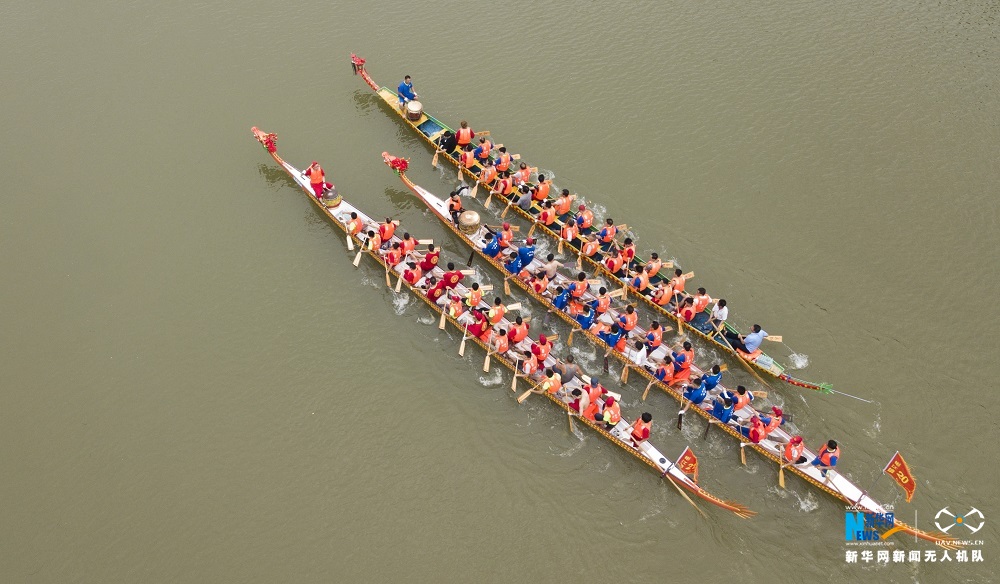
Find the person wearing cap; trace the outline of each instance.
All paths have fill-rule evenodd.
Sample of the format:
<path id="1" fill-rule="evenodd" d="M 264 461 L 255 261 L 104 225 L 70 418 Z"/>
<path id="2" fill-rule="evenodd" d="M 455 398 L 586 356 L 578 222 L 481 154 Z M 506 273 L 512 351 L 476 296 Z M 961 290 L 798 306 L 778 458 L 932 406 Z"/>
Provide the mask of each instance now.
<path id="1" fill-rule="evenodd" d="M 418 99 L 419 96 L 414 92 L 411 77 L 407 74 L 398 86 L 397 90 L 399 101 L 399 109 L 403 110 L 407 102 Z"/>
<path id="2" fill-rule="evenodd" d="M 317 161 L 312 161 L 311 165 L 303 172 L 303 176 L 308 176 L 310 180 L 310 185 L 317 200 L 321 200 L 324 190 L 334 187 L 325 181 L 325 172 Z"/>
<path id="3" fill-rule="evenodd" d="M 632 441 L 632 446 L 638 449 L 640 444 L 648 440 L 651 430 L 652 415 L 645 411 L 633 424 L 630 436 Z"/>
<path id="4" fill-rule="evenodd" d="M 808 459 L 803 454 L 805 447 L 803 439 L 801 435 L 796 435 L 791 438 L 785 448 L 783 454 L 784 460 L 789 463 L 797 465 L 805 463 Z"/>
<path id="5" fill-rule="evenodd" d="M 592 211 L 591 211 L 583 204 L 578 205 L 578 212 L 575 219 L 578 227 L 581 234 L 586 235 L 590 235 L 593 229 L 594 216 Z"/>
<path id="6" fill-rule="evenodd" d="M 528 237 L 524 245 L 518 248 L 517 253 L 519 259 L 522 266 L 526 267 L 533 261 L 535 253 L 535 239 L 532 237 Z"/>
<path id="7" fill-rule="evenodd" d="M 757 350 L 767 333 L 758 324 L 754 324 L 752 328 L 752 332 L 745 335 L 740 335 L 731 331 L 725 331 L 725 336 L 734 349 L 750 354 Z"/>
<path id="8" fill-rule="evenodd" d="M 537 343 L 533 343 L 531 347 L 531 351 L 538 359 L 539 363 L 544 363 L 553 348 L 553 344 L 547 339 L 546 335 L 540 335 Z"/>
<path id="9" fill-rule="evenodd" d="M 447 307 L 448 314 L 453 318 L 459 321 L 460 324 L 468 324 L 472 323 L 467 319 L 462 321 L 462 317 L 465 312 L 465 304 L 462 299 L 458 294 L 452 294 L 448 296 L 449 300 Z"/>
<path id="10" fill-rule="evenodd" d="M 812 461 L 812 465 L 821 471 L 823 477 L 827 477 L 827 472 L 835 467 L 839 461 L 840 451 L 837 441 L 830 439 L 828 443 L 821 448 L 816 458 Z"/>
<path id="11" fill-rule="evenodd" d="M 605 422 L 607 429 L 612 429 L 621 419 L 620 407 L 613 396 L 607 396 L 604 402 L 604 406 L 601 413 L 595 415 L 595 420 Z"/>

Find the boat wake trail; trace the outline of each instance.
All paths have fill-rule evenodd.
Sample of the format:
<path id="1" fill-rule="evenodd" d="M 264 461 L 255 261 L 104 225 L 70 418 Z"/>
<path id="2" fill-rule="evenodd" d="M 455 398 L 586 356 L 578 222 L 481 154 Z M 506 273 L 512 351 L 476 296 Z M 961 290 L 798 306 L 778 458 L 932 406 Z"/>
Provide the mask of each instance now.
<path id="1" fill-rule="evenodd" d="M 492 369 L 492 372 L 488 374 L 480 375 L 478 379 L 480 384 L 485 387 L 494 387 L 500 384 L 503 380 L 503 376 L 500 368 Z"/>

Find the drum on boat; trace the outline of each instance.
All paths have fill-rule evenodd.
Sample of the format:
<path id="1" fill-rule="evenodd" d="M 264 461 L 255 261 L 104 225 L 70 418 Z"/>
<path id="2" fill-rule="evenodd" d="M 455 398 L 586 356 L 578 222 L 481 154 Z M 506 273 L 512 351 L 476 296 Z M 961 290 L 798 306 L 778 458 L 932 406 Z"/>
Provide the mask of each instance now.
<path id="1" fill-rule="evenodd" d="M 415 100 L 411 100 L 406 103 L 406 115 L 409 120 L 413 121 L 417 121 L 421 118 L 422 114 L 422 106 L 421 102 Z"/>
<path id="2" fill-rule="evenodd" d="M 461 232 L 467 234 L 474 234 L 479 230 L 480 224 L 480 216 L 476 211 L 466 210 L 459 215 L 458 220 L 458 227 Z"/>
<path id="3" fill-rule="evenodd" d="M 339 205 L 342 199 L 339 195 L 337 188 L 333 185 L 330 187 L 324 189 L 322 196 L 322 202 L 325 207 L 335 207 Z"/>

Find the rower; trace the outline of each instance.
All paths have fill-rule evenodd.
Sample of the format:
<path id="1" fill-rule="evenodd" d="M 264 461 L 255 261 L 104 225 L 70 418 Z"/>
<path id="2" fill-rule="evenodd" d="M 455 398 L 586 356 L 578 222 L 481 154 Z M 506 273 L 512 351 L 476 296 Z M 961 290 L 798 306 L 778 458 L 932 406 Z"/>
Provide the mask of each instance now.
<path id="1" fill-rule="evenodd" d="M 618 249 L 613 249 L 610 255 L 605 262 L 605 266 L 610 273 L 617 276 L 619 272 L 625 264 L 625 260 Z"/>
<path id="2" fill-rule="evenodd" d="M 551 226 L 556 220 L 556 213 L 552 200 L 547 200 L 543 203 L 543 207 L 538 216 L 537 220 L 547 227 Z"/>
<path id="3" fill-rule="evenodd" d="M 524 185 L 528 182 L 531 172 L 531 170 L 526 164 L 525 162 L 520 163 L 518 171 L 515 172 L 513 176 L 516 185 Z"/>
<path id="4" fill-rule="evenodd" d="M 646 349 L 650 354 L 661 346 L 663 330 L 660 325 L 659 322 L 654 320 L 651 324 L 646 336 Z"/>
<path id="5" fill-rule="evenodd" d="M 429 272 L 435 268 L 439 261 L 440 252 L 436 250 L 434 244 L 428 244 L 426 253 L 421 256 L 419 266 L 424 272 Z"/>
<path id="6" fill-rule="evenodd" d="M 713 300 L 707 293 L 705 287 L 700 287 L 697 289 L 698 293 L 693 297 L 694 303 L 694 308 L 697 314 L 700 314 L 705 311 L 707 307 Z"/>
<path id="7" fill-rule="evenodd" d="M 597 298 L 591 302 L 591 307 L 595 312 L 597 316 L 601 316 L 605 314 L 610 307 L 611 299 L 606 288 L 601 286 L 598 290 Z"/>
<path id="8" fill-rule="evenodd" d="M 511 325 L 508 335 L 511 344 L 514 345 L 522 341 L 528 336 L 529 330 L 529 325 L 524 322 L 521 316 L 517 316 L 513 325 Z"/>
<path id="9" fill-rule="evenodd" d="M 460 271 L 455 269 L 455 266 L 453 262 L 448 262 L 447 267 L 447 271 L 443 274 L 442 279 L 445 283 L 445 288 L 452 289 L 465 277 Z"/>
<path id="10" fill-rule="evenodd" d="M 388 244 L 392 238 L 397 227 L 401 223 L 397 220 L 392 220 L 387 217 L 384 223 L 379 225 L 379 236 L 384 245 Z"/>
<path id="11" fill-rule="evenodd" d="M 640 340 L 634 341 L 633 349 L 627 353 L 628 358 L 634 363 L 640 367 L 644 367 L 648 366 L 648 352 L 645 343 Z"/>
<path id="12" fill-rule="evenodd" d="M 470 289 L 465 296 L 465 303 L 471 308 L 478 307 L 482 300 L 482 292 L 479 283 L 473 283 Z"/>
<path id="13" fill-rule="evenodd" d="M 367 233 L 367 238 L 363 246 L 365 250 L 372 251 L 380 249 L 382 243 L 381 239 L 374 230 L 369 230 Z"/>
<path id="14" fill-rule="evenodd" d="M 448 309 L 448 314 L 457 320 L 465 313 L 464 303 L 458 294 L 452 294 L 449 298 Z"/>
<path id="15" fill-rule="evenodd" d="M 570 392 L 571 400 L 568 405 L 573 410 L 580 414 L 582 414 L 590 406 L 589 396 L 579 388 L 575 388 Z"/>
<path id="16" fill-rule="evenodd" d="M 521 369 L 524 374 L 530 377 L 534 375 L 539 369 L 539 362 L 536 356 L 530 353 L 522 353 L 523 364 Z"/>
<path id="17" fill-rule="evenodd" d="M 532 192 L 533 192 L 526 184 L 522 184 L 518 189 L 518 196 L 515 202 L 515 204 L 525 212 L 530 212 L 533 203 Z"/>
<path id="18" fill-rule="evenodd" d="M 646 268 L 648 272 L 648 276 L 651 278 L 655 277 L 660 269 L 662 268 L 663 263 L 656 252 L 651 253 L 651 258 L 646 264 Z"/>
<path id="19" fill-rule="evenodd" d="M 555 259 L 554 254 L 549 253 L 546 257 L 546 264 L 545 262 L 539 270 L 544 270 L 546 275 L 550 280 L 555 278 L 558 272 L 558 269 L 564 265 Z"/>
<path id="20" fill-rule="evenodd" d="M 400 247 L 404 257 L 409 255 L 415 249 L 417 241 L 407 232 L 404 232 L 403 236 L 400 242 Z"/>
<path id="21" fill-rule="evenodd" d="M 742 385 L 738 385 L 735 393 L 731 392 L 725 392 L 724 395 L 734 403 L 734 411 L 739 411 L 751 403 L 754 398 L 753 394 Z"/>
<path id="22" fill-rule="evenodd" d="M 724 299 L 720 299 L 712 309 L 709 321 L 712 327 L 718 330 L 722 328 L 728 317 L 727 301 Z"/>
<path id="23" fill-rule="evenodd" d="M 470 169 L 475 166 L 476 162 L 472 145 L 465 145 L 459 157 L 459 161 L 462 167 L 466 169 Z"/>
<path id="24" fill-rule="evenodd" d="M 529 274 L 529 282 L 535 293 L 542 294 L 548 290 L 549 280 L 548 276 L 544 272 L 540 271 L 541 277 L 531 276 Z"/>
<path id="25" fill-rule="evenodd" d="M 427 282 L 428 287 L 427 291 L 427 295 L 429 299 L 437 304 L 442 298 L 447 298 L 446 294 L 447 290 L 444 280 L 438 281 L 432 275 Z"/>
<path id="26" fill-rule="evenodd" d="M 466 146 L 470 145 L 475 136 L 474 131 L 469 127 L 467 122 L 463 120 L 460 124 L 460 128 L 456 133 L 456 144 L 458 148 L 464 150 Z"/>
<path id="27" fill-rule="evenodd" d="M 600 251 L 600 243 L 596 234 L 590 234 L 581 247 L 581 255 L 588 257 L 593 257 Z"/>
<path id="28" fill-rule="evenodd" d="M 687 411 L 690 405 L 700 405 L 708 396 L 708 392 L 703 378 L 699 377 L 693 377 L 690 381 L 684 388 L 682 394 L 685 399 L 689 400 L 690 404 L 686 405 L 682 411 Z"/>
<path id="29" fill-rule="evenodd" d="M 473 322 L 467 326 L 469 336 L 482 338 L 481 337 L 487 332 L 490 327 L 488 320 L 484 313 L 484 309 L 480 307 L 475 307 L 466 314 L 471 315 Z"/>
<path id="30" fill-rule="evenodd" d="M 484 163 L 488 160 L 493 146 L 492 142 L 485 137 L 480 137 L 479 144 L 474 151 L 474 155 L 477 161 Z"/>
<path id="31" fill-rule="evenodd" d="M 605 399 L 603 411 L 599 414 L 595 415 L 595 420 L 605 422 L 607 429 L 612 429 L 621 419 L 620 407 L 614 397 L 609 396 Z"/>
<path id="32" fill-rule="evenodd" d="M 713 400 L 711 414 L 721 422 L 725 424 L 731 420 L 735 411 L 733 402 L 727 397 L 723 398 L 717 398 Z"/>
<path id="33" fill-rule="evenodd" d="M 649 412 L 644 412 L 635 422 L 632 427 L 631 435 L 632 445 L 634 448 L 638 449 L 640 444 L 646 441 L 650 436 L 652 416 Z"/>
<path id="34" fill-rule="evenodd" d="M 603 330 L 598 332 L 598 337 L 610 347 L 612 347 L 619 351 L 623 351 L 625 347 L 625 332 L 621 330 L 618 324 L 614 323 L 609 330 Z"/>
<path id="35" fill-rule="evenodd" d="M 686 297 L 681 303 L 677 313 L 685 322 L 691 322 L 697 314 L 695 307 L 695 301 L 693 297 Z"/>
<path id="36" fill-rule="evenodd" d="M 788 439 L 780 435 L 771 435 L 774 430 L 783 425 L 785 421 L 782 410 L 776 406 L 772 406 L 772 415 L 768 416 L 761 413 L 760 418 L 764 425 L 765 437 L 776 443 L 787 443 Z"/>
<path id="37" fill-rule="evenodd" d="M 803 439 L 801 435 L 796 435 L 791 438 L 785 448 L 783 454 L 784 460 L 790 463 L 798 465 L 807 462 L 807 458 L 803 454 L 805 447 Z"/>
<path id="38" fill-rule="evenodd" d="M 716 364 L 711 368 L 711 373 L 703 376 L 703 380 L 707 391 L 712 391 L 716 389 L 721 379 L 722 374 L 720 365 Z"/>
<path id="39" fill-rule="evenodd" d="M 513 192 L 515 187 L 513 179 L 510 176 L 509 172 L 503 171 L 499 173 L 499 178 L 490 192 L 494 194 L 500 194 L 508 198 Z"/>
<path id="40" fill-rule="evenodd" d="M 633 331 L 637 325 L 638 321 L 638 315 L 635 311 L 634 306 L 630 305 L 626 307 L 625 313 L 620 315 L 617 322 L 627 335 Z"/>
<path id="41" fill-rule="evenodd" d="M 582 305 L 580 313 L 576 315 L 576 319 L 582 330 L 589 330 L 593 325 L 594 320 L 596 317 L 596 313 L 590 305 Z"/>
<path id="42" fill-rule="evenodd" d="M 543 201 L 548 198 L 549 190 L 550 192 L 551 181 L 546 180 L 544 175 L 538 174 L 538 181 L 535 189 L 533 198 L 537 201 Z"/>
<path id="43" fill-rule="evenodd" d="M 350 219 L 347 223 L 347 231 L 350 236 L 354 236 L 361 232 L 363 225 L 363 221 L 359 217 L 357 213 L 352 211 L 350 214 Z"/>
<path id="44" fill-rule="evenodd" d="M 321 200 L 323 192 L 329 183 L 325 182 L 325 173 L 324 171 L 317 161 L 313 161 L 309 167 L 302 174 L 310 178 L 310 185 L 317 200 Z"/>
<path id="45" fill-rule="evenodd" d="M 403 279 L 412 286 L 416 284 L 423 276 L 423 272 L 414 261 L 407 263 L 408 269 L 404 270 Z"/>
<path id="46" fill-rule="evenodd" d="M 560 232 L 560 238 L 572 244 L 579 235 L 579 230 L 575 221 L 569 220 L 564 220 Z"/>
<path id="47" fill-rule="evenodd" d="M 665 308 L 669 305 L 673 298 L 673 290 L 672 285 L 664 281 L 660 281 L 660 283 L 652 290 L 651 297 L 654 303 Z"/>
<path id="48" fill-rule="evenodd" d="M 502 229 L 500 233 L 500 246 L 502 250 L 505 250 L 511 246 L 513 241 L 513 232 L 509 223 L 505 221 L 502 225 Z"/>
<path id="49" fill-rule="evenodd" d="M 457 140 L 455 134 L 450 130 L 445 130 L 443 134 L 436 140 L 436 142 L 440 150 L 444 152 L 451 152 L 457 149 Z"/>
<path id="50" fill-rule="evenodd" d="M 599 231 L 598 236 L 605 249 L 608 249 L 613 241 L 617 233 L 617 229 L 614 225 L 614 222 L 612 218 L 607 218 L 605 222 L 605 226 Z"/>
<path id="51" fill-rule="evenodd" d="M 487 241 L 486 245 L 482 247 L 481 252 L 491 258 L 497 258 L 495 257 L 501 253 L 501 233 L 491 231 L 487 226 L 485 229 L 492 237 Z"/>
<path id="52" fill-rule="evenodd" d="M 671 355 L 665 355 L 663 362 L 659 362 L 654 372 L 654 377 L 659 381 L 665 384 L 670 385 L 673 381 L 674 369 Z"/>
<path id="53" fill-rule="evenodd" d="M 561 377 L 563 384 L 567 384 L 574 380 L 577 377 L 583 375 L 582 371 L 579 366 L 575 364 L 575 357 L 572 355 L 568 355 L 563 362 L 558 363 L 552 367 Z"/>
<path id="54" fill-rule="evenodd" d="M 633 279 L 631 285 L 641 293 L 645 294 L 650 285 L 650 267 L 647 265 L 640 270 L 638 275 Z"/>
<path id="55" fill-rule="evenodd" d="M 686 279 L 684 276 L 683 271 L 678 267 L 675 271 L 675 276 L 671 280 L 671 284 L 673 288 L 675 296 L 684 293 Z"/>
<path id="56" fill-rule="evenodd" d="M 488 187 L 497 178 L 498 174 L 493 161 L 491 160 L 483 161 L 483 168 L 480 173 L 478 178 L 478 182 Z"/>
<path id="57" fill-rule="evenodd" d="M 734 349 L 750 354 L 757 350 L 767 333 L 758 324 L 754 324 L 752 328 L 752 332 L 745 335 L 740 335 L 731 331 L 725 331 L 725 336 Z"/>
<path id="58" fill-rule="evenodd" d="M 517 251 L 517 256 L 521 263 L 521 265 L 526 267 L 533 261 L 535 252 L 535 238 L 529 237 L 523 246 L 519 247 Z"/>
<path id="59" fill-rule="evenodd" d="M 508 351 L 510 346 L 508 334 L 504 329 L 497 329 L 492 341 L 495 352 L 500 355 L 504 355 Z"/>
<path id="60" fill-rule="evenodd" d="M 583 296 L 589 289 L 589 284 L 586 273 L 581 271 L 577 276 L 577 281 L 572 283 L 568 287 L 572 297 L 577 300 L 581 300 Z"/>
<path id="61" fill-rule="evenodd" d="M 518 255 L 516 251 L 511 251 L 507 258 L 507 262 L 504 263 L 504 268 L 512 274 L 519 274 L 522 270 L 523 266 Z"/>
<path id="62" fill-rule="evenodd" d="M 569 189 L 563 189 L 559 197 L 554 201 L 554 209 L 560 221 L 566 221 L 571 210 L 572 201 L 574 197 L 570 193 Z"/>
<path id="63" fill-rule="evenodd" d="M 397 90 L 399 101 L 399 109 L 404 110 L 406 102 L 418 99 L 420 97 L 414 91 L 412 81 L 410 76 L 406 75 L 403 80 L 398 86 Z"/>
<path id="64" fill-rule="evenodd" d="M 507 149 L 503 146 L 498 147 L 498 156 L 496 160 L 496 170 L 499 172 L 505 172 L 509 171 L 512 158 L 510 154 L 508 154 Z"/>
<path id="65" fill-rule="evenodd" d="M 753 415 L 747 424 L 740 423 L 737 429 L 744 437 L 748 438 L 751 443 L 755 444 L 759 444 L 761 440 L 766 439 L 766 431 L 765 426 L 759 415 Z"/>
<path id="66" fill-rule="evenodd" d="M 625 261 L 625 266 L 631 266 L 634 259 L 636 250 L 635 245 L 632 239 L 628 237 L 624 238 L 623 246 L 621 252 L 623 257 Z"/>
<path id="67" fill-rule="evenodd" d="M 496 325 L 504 318 L 507 310 L 500 297 L 495 297 L 494 304 L 488 313 L 488 317 L 491 324 Z"/>
<path id="68" fill-rule="evenodd" d="M 671 353 L 674 369 L 674 378 L 673 383 L 681 381 L 685 381 L 689 379 L 692 365 L 694 360 L 694 353 L 692 344 L 688 341 L 684 341 L 681 352 L 674 351 Z"/>
<path id="69" fill-rule="evenodd" d="M 579 229 L 581 234 L 588 235 L 591 233 L 594 217 L 593 212 L 588 209 L 583 203 L 578 206 L 578 212 L 575 220 Z"/>
<path id="70" fill-rule="evenodd" d="M 826 477 L 828 471 L 836 466 L 840 457 L 840 450 L 837 442 L 831 439 L 820 450 L 816 458 L 812 461 L 812 465 L 821 471 L 822 476 Z"/>
<path id="71" fill-rule="evenodd" d="M 384 259 L 391 269 L 392 268 L 399 264 L 403 260 L 403 255 L 401 251 L 401 247 L 399 242 L 393 242 L 392 247 L 384 254 Z"/>
<path id="72" fill-rule="evenodd" d="M 569 303 L 569 290 L 565 289 L 561 286 L 557 286 L 552 302 L 554 307 L 560 310 L 565 310 Z"/>
<path id="73" fill-rule="evenodd" d="M 552 395 L 554 395 L 558 393 L 562 386 L 560 375 L 550 368 L 545 369 L 545 376 L 539 386 L 542 391 L 547 392 Z M 539 359 L 540 363 L 544 359 Z"/>
<path id="74" fill-rule="evenodd" d="M 544 362 L 549 355 L 554 345 L 549 341 L 545 335 L 540 335 L 539 338 L 538 343 L 533 343 L 531 347 L 531 352 L 538 357 L 540 363 Z"/>

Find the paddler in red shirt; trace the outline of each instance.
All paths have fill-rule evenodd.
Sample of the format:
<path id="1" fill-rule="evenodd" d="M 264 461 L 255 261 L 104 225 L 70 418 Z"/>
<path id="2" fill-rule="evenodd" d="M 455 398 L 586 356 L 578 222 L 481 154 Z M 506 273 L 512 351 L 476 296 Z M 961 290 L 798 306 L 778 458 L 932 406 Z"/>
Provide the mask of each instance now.
<path id="1" fill-rule="evenodd" d="M 436 250 L 434 244 L 428 244 L 426 253 L 420 256 L 419 268 L 425 272 L 429 272 L 438 265 L 440 252 Z"/>
<path id="2" fill-rule="evenodd" d="M 455 287 L 464 277 L 460 271 L 455 269 L 455 265 L 452 261 L 447 264 L 447 270 L 442 277 L 442 279 L 446 288 L 451 289 Z"/>

